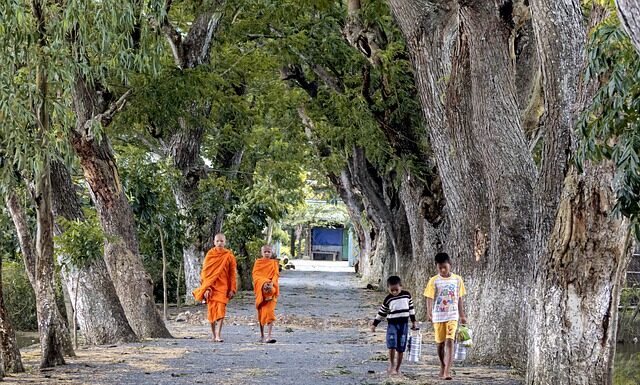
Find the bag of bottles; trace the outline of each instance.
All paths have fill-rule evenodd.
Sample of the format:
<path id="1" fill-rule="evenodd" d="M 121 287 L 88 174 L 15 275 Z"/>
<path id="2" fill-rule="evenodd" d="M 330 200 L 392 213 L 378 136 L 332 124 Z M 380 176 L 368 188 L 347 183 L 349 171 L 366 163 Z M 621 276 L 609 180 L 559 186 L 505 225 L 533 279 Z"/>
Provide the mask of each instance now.
<path id="1" fill-rule="evenodd" d="M 416 363 L 419 362 L 421 354 L 422 336 L 420 329 L 412 329 L 409 334 L 408 345 L 408 361 Z"/>

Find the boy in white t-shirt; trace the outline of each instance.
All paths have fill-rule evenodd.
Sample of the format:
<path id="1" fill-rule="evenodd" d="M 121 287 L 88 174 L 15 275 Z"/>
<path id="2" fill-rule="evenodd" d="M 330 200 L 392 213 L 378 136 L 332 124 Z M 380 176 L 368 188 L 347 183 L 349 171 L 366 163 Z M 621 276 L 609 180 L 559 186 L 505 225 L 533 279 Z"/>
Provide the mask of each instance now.
<path id="1" fill-rule="evenodd" d="M 462 298 L 466 293 L 464 283 L 461 277 L 451 272 L 451 263 L 449 255 L 445 253 L 437 253 L 435 259 L 438 275 L 432 277 L 425 288 L 424 295 L 427 299 L 428 321 L 433 322 L 438 354 L 441 363 L 440 378 L 451 381 L 451 369 L 453 358 L 454 343 L 458 322 L 466 325 L 466 318 Z"/>

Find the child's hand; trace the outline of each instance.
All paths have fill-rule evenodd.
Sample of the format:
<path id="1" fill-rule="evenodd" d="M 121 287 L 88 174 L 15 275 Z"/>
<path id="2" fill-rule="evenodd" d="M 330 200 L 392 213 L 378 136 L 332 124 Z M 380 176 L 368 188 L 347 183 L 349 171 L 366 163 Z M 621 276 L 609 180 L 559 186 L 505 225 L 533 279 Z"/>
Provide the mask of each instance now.
<path id="1" fill-rule="evenodd" d="M 228 298 L 231 299 L 234 297 L 235 293 L 233 291 L 229 291 L 228 294 Z"/>
<path id="2" fill-rule="evenodd" d="M 413 330 L 417 330 L 418 328 L 417 329 L 417 324 L 414 320 L 412 323 L 412 328 Z"/>
<path id="3" fill-rule="evenodd" d="M 427 318 L 428 322 L 432 322 L 432 314 L 430 313 L 428 313 Z"/>
<path id="4" fill-rule="evenodd" d="M 375 334 L 376 329 L 376 326 L 372 325 L 370 328 L 372 333 L 373 331 Z"/>
<path id="5" fill-rule="evenodd" d="M 461 315 L 460 318 L 460 324 L 465 325 L 467 324 L 467 319 L 465 315 Z"/>
<path id="6" fill-rule="evenodd" d="M 209 289 L 207 289 L 204 294 L 204 298 L 208 300 L 209 296 L 210 296 L 211 290 Z"/>

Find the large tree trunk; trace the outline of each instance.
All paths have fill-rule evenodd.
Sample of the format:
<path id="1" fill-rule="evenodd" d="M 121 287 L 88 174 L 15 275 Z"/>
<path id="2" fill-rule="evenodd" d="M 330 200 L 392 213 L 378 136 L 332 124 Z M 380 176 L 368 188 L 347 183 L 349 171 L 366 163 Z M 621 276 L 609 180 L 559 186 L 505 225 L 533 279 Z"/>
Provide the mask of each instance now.
<path id="1" fill-rule="evenodd" d="M 198 184 L 206 175 L 203 161 L 200 157 L 200 150 L 202 138 L 204 131 L 202 127 L 190 129 L 183 124 L 179 131 L 171 139 L 171 146 L 170 151 L 174 166 L 180 173 L 180 180 L 173 186 L 173 192 L 177 207 L 182 215 L 186 219 L 185 223 L 186 233 L 186 241 L 183 247 L 183 260 L 186 286 L 185 303 L 194 303 L 194 299 L 191 294 L 200 284 L 200 274 L 203 258 L 203 250 L 202 241 L 198 241 L 198 234 L 202 231 L 199 224 L 193 219 L 191 214 L 198 196 Z"/>
<path id="2" fill-rule="evenodd" d="M 580 72 L 584 65 L 587 28 L 584 24 L 580 3 L 573 1 L 549 1 L 537 0 L 532 2 L 532 15 L 543 72 L 545 95 L 545 142 L 538 186 L 536 218 L 536 249 L 538 258 L 535 270 L 535 307 L 529 328 L 532 332 L 530 336 L 531 353 L 529 357 L 527 379 L 528 384 L 611 384 L 615 347 L 619 296 L 629 256 L 627 222 L 610 215 L 616 199 L 613 190 L 615 167 L 609 161 L 599 165 L 587 163 L 581 175 L 573 166 L 567 174 L 568 158 L 572 144 L 572 134 L 578 114 L 594 91 L 594 84 L 579 84 Z M 606 16 L 603 9 L 595 5 L 590 14 L 592 26 Z M 554 324 L 563 326 L 559 328 L 548 328 Z"/>
<path id="3" fill-rule="evenodd" d="M 204 255 L 206 241 L 202 241 L 200 236 L 202 223 L 198 223 L 191 216 L 198 194 L 198 183 L 206 177 L 205 165 L 200 156 L 200 150 L 204 133 L 204 126 L 190 126 L 184 118 L 179 118 L 179 128 L 168 137 L 169 147 L 164 152 L 172 158 L 174 167 L 181 173 L 179 179 L 173 188 L 173 192 L 177 207 L 185 218 L 186 237 L 187 241 L 183 247 L 183 260 L 186 286 L 185 303 L 195 303 L 191 292 L 200 286 L 200 273 Z M 171 48 L 175 64 L 181 68 L 194 68 L 209 62 L 210 50 L 214 35 L 222 19 L 222 13 L 214 10 L 222 6 L 222 2 L 213 6 L 214 9 L 202 13 L 196 17 L 188 33 L 184 39 L 166 17 L 163 23 L 163 29 L 166 38 Z M 194 102 L 190 112 L 198 119 L 200 114 L 208 115 L 211 106 L 199 107 Z M 213 233 L 219 216 L 213 215 L 207 223 L 212 223 L 205 233 Z"/>
<path id="4" fill-rule="evenodd" d="M 404 208 L 393 183 L 393 175 L 387 177 L 379 175 L 377 171 L 367 160 L 364 149 L 359 147 L 353 147 L 352 155 L 348 160 L 349 171 L 353 178 L 353 182 L 362 195 L 366 210 L 378 229 L 386 233 L 389 238 L 392 254 L 389 274 L 397 274 L 401 268 L 411 261 L 412 257 L 411 241 L 409 231 L 409 227 Z"/>
<path id="5" fill-rule="evenodd" d="M 618 15 L 620 19 L 622 26 L 630 37 L 638 53 L 640 53 L 640 0 L 616 0 L 615 2 L 617 7 Z"/>
<path id="6" fill-rule="evenodd" d="M 137 340 L 136 336 L 128 322 L 105 263 L 103 257 L 92 258 L 79 266 L 74 266 L 60 254 L 59 263 L 62 267 L 62 276 L 69 293 L 75 316 L 87 344 L 109 344 L 119 342 L 132 342 Z M 66 166 L 59 162 L 54 162 L 52 166 L 53 210 L 56 218 L 63 218 L 70 221 L 84 221 L 84 216 L 80 201 Z M 65 231 L 64 226 L 57 222 L 55 230 L 58 235 Z"/>
<path id="7" fill-rule="evenodd" d="M 471 319 L 479 335 L 478 344 L 480 349 L 474 351 L 490 361 L 504 362 L 505 355 L 510 358 L 506 361 L 518 367 L 525 366 L 527 352 L 526 339 L 521 338 L 521 326 L 527 319 L 529 285 L 522 283 L 530 274 L 533 263 L 532 243 L 529 235 L 533 229 L 532 218 L 532 204 L 535 169 L 519 118 L 519 110 L 516 99 L 514 58 L 511 57 L 511 15 L 504 8 L 509 4 L 504 4 L 499 7 L 492 0 L 461 7 L 460 14 L 461 33 L 468 39 L 471 86 L 471 99 L 474 136 L 479 145 L 484 170 L 488 200 L 490 224 L 488 236 L 489 256 L 481 277 L 483 282 L 474 289 L 483 294 L 474 305 L 481 309 L 477 319 Z M 504 306 L 503 298 L 510 298 L 510 306 Z M 493 339 L 494 347 L 486 349 L 482 347 L 490 344 Z M 495 319 L 501 319 L 500 323 L 496 326 Z"/>
<path id="8" fill-rule="evenodd" d="M 573 168 L 565 180 L 562 197 L 547 251 L 542 257 L 536 270 L 534 319 L 529 327 L 531 333 L 529 365 L 527 372 L 527 385 L 570 385 L 611 384 L 619 298 L 630 254 L 626 221 L 611 215 L 611 210 L 615 202 L 615 195 L 612 189 L 614 166 L 608 162 L 601 165 L 588 165 L 585 173 L 581 175 Z"/>
<path id="9" fill-rule="evenodd" d="M 443 198 L 438 176 L 428 186 L 410 173 L 407 173 L 400 186 L 399 195 L 406 212 L 412 247 L 412 259 L 402 266 L 400 274 L 403 280 L 403 284 L 410 292 L 414 293 L 415 300 L 416 314 L 419 318 L 425 318 L 426 314 L 425 301 L 421 300 L 423 291 L 430 277 L 435 274 L 435 266 L 433 258 L 436 253 L 444 249 L 448 228 L 446 220 L 443 216 L 442 203 Z"/>
<path id="10" fill-rule="evenodd" d="M 71 143 L 79 159 L 106 237 L 104 258 L 117 293 L 130 325 L 139 338 L 167 338 L 171 337 L 155 305 L 151 278 L 144 269 L 140 255 L 133 213 L 120 182 L 114 156 L 107 137 L 103 134 L 99 142 L 91 133 L 91 126 L 94 120 L 99 120 L 104 125 L 108 124 L 106 117 L 108 111 L 115 111 L 117 106 L 108 107 L 103 99 L 104 91 L 100 91 L 80 76 L 76 81 L 73 96 L 77 120 L 76 130 L 71 134 Z"/>
<path id="11" fill-rule="evenodd" d="M 478 342 L 473 351 L 473 359 L 524 367 L 527 352 L 525 340 L 521 338 L 521 325 L 526 322 L 526 285 L 522 285 L 522 279 L 531 273 L 531 245 L 527 236 L 532 229 L 531 216 L 534 167 L 519 119 L 519 109 L 516 98 L 515 75 L 511 54 L 512 37 L 509 17 L 493 2 L 456 3 L 444 1 L 418 3 L 404 0 L 389 0 L 391 9 L 407 40 L 413 63 L 424 114 L 431 127 L 430 136 L 447 203 L 446 210 L 450 220 L 451 231 L 447 238 L 448 249 L 455 258 L 454 264 L 467 280 L 470 291 L 468 314 Z M 510 306 L 504 306 L 504 298 L 509 298 Z"/>
<path id="12" fill-rule="evenodd" d="M 2 289 L 2 261 L 0 258 L 0 356 L 2 360 L 0 367 L 0 373 L 5 372 L 10 372 L 17 373 L 24 372 L 24 367 L 22 363 L 20 351 L 17 344 L 15 331 L 9 319 L 7 310 L 5 306 Z"/>

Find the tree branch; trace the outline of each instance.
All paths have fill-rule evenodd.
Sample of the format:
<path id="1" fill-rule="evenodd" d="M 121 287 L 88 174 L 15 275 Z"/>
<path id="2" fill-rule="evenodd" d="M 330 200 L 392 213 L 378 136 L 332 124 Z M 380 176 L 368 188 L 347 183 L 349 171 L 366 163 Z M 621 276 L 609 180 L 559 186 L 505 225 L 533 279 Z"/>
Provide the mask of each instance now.
<path id="1" fill-rule="evenodd" d="M 127 101 L 127 99 L 133 90 L 129 89 L 116 101 L 111 103 L 109 107 L 103 112 L 97 114 L 85 122 L 83 128 L 84 132 L 86 133 L 90 132 L 92 126 L 95 122 L 99 122 L 103 127 L 107 127 L 113 119 L 116 113 L 122 110 Z"/>
<path id="2" fill-rule="evenodd" d="M 14 224 L 23 256 L 23 260 L 29 280 L 35 288 L 35 271 L 36 261 L 35 246 L 32 235 L 29 229 L 26 214 L 16 194 L 12 191 L 7 194 L 5 198 L 5 202 Z"/>

